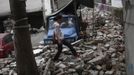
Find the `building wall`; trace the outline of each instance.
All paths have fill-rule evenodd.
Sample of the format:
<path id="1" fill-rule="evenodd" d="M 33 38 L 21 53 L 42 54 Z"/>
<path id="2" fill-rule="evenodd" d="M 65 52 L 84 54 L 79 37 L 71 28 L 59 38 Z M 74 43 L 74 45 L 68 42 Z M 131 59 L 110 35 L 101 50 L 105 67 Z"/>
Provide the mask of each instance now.
<path id="1" fill-rule="evenodd" d="M 127 71 L 127 75 L 134 75 L 134 16 L 133 12 L 134 14 L 134 10 L 133 6 L 131 7 L 133 8 L 127 8 L 126 11 L 124 7 L 124 12 L 125 13 L 124 16 L 125 28 L 124 33 L 125 31 L 125 44 L 126 48 L 125 46 L 126 50 L 126 58 L 127 66 L 126 67 Z M 130 1 L 131 4 L 134 5 L 134 0 L 128 0 Z M 125 3 L 127 3 L 124 1 L 129 1 L 127 0 L 123 0 L 123 3 L 125 7 Z"/>
<path id="2" fill-rule="evenodd" d="M 28 16 L 28 21 L 32 28 L 38 28 L 39 29 L 42 25 L 43 27 L 43 22 L 44 22 L 43 18 L 43 14 L 42 11 L 40 11 L 38 12 L 30 13 L 26 16 Z"/>
<path id="3" fill-rule="evenodd" d="M 35 12 L 29 13 L 27 14 L 28 20 L 29 25 L 30 24 L 32 28 L 38 28 L 39 29 L 42 25 L 43 27 L 43 21 L 44 23 L 42 11 L 37 11 L 39 12 Z M 5 21 L 9 16 L 7 14 L 6 16 L 0 17 L 0 33 L 4 32 L 3 21 Z"/>

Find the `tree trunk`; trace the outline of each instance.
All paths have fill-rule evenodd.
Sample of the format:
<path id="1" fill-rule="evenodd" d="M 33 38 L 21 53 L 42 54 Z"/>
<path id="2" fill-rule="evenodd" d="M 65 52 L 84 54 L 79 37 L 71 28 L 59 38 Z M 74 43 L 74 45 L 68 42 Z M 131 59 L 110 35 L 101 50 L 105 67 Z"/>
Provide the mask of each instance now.
<path id="1" fill-rule="evenodd" d="M 10 5 L 12 16 L 13 14 L 13 19 L 15 20 L 16 24 L 14 26 L 14 41 L 16 54 L 17 70 L 18 75 L 39 75 L 39 74 L 36 64 L 35 59 L 33 54 L 31 42 L 29 29 L 28 24 L 26 13 L 26 7 L 25 0 L 8 0 L 10 1 Z"/>

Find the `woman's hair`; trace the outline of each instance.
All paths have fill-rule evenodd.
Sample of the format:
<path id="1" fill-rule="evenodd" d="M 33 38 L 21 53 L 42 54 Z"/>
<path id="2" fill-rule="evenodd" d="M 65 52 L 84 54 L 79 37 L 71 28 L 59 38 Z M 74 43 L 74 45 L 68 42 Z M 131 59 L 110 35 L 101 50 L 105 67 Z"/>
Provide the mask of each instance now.
<path id="1" fill-rule="evenodd" d="M 62 19 L 62 15 L 57 15 L 54 19 L 54 21 L 56 21 L 60 19 Z"/>

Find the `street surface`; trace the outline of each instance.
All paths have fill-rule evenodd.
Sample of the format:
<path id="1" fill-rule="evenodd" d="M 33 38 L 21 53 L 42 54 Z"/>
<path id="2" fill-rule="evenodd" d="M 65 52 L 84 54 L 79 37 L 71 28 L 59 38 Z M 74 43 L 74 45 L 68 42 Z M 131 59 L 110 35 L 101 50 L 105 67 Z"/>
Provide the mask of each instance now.
<path id="1" fill-rule="evenodd" d="M 36 34 L 31 34 L 31 39 L 32 47 L 37 46 L 38 46 L 41 41 L 43 41 L 43 38 L 46 34 L 44 30 L 40 29 L 40 32 L 34 33 Z"/>

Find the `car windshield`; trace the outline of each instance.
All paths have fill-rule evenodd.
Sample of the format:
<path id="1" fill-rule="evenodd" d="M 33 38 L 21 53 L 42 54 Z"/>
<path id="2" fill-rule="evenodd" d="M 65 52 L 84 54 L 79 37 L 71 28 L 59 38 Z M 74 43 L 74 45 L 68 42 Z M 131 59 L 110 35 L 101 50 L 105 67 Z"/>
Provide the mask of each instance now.
<path id="1" fill-rule="evenodd" d="M 8 35 L 3 38 L 5 39 L 3 39 L 5 43 L 8 43 L 13 41 L 12 36 L 11 34 Z"/>
<path id="2" fill-rule="evenodd" d="M 75 25 L 75 21 L 73 17 L 63 17 L 63 20 L 61 24 L 61 28 L 67 28 L 71 27 Z M 54 29 L 54 21 L 52 17 L 50 20 L 49 18 L 49 29 Z"/>

